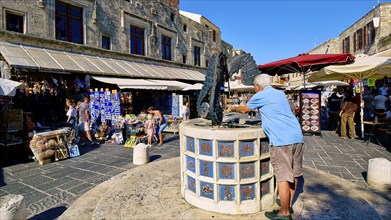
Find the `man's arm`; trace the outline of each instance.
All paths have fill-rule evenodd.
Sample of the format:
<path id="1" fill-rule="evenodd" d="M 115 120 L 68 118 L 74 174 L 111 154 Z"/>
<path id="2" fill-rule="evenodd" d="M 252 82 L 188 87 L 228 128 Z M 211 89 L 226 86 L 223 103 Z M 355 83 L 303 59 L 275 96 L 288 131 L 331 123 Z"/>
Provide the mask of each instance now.
<path id="1" fill-rule="evenodd" d="M 243 114 L 248 113 L 252 111 L 247 105 L 243 105 L 239 106 L 231 106 L 231 111 L 239 112 Z"/>
<path id="2" fill-rule="evenodd" d="M 87 121 L 89 125 L 91 121 L 90 120 L 89 110 L 87 109 L 86 108 L 85 113 L 87 120 Z"/>

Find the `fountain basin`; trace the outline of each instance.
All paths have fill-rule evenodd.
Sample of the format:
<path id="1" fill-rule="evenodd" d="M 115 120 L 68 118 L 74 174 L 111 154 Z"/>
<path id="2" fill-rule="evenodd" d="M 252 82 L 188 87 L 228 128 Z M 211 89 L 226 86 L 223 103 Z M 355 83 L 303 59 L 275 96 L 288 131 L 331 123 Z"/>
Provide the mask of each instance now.
<path id="1" fill-rule="evenodd" d="M 199 208 L 211 211 L 228 214 L 244 214 L 255 213 L 269 208 L 274 204 L 275 198 L 275 188 L 273 172 L 270 162 L 269 144 L 261 126 L 239 125 L 227 127 L 211 127 L 207 121 L 200 119 L 194 119 L 182 122 L 180 126 L 180 144 L 181 176 L 181 195 L 187 202 Z"/>

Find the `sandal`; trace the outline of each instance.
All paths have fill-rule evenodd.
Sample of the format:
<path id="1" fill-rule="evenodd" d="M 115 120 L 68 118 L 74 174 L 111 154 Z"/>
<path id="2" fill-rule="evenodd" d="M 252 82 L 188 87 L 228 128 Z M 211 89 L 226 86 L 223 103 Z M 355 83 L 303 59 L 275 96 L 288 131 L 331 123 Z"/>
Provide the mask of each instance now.
<path id="1" fill-rule="evenodd" d="M 292 216 L 291 215 L 285 216 L 279 216 L 278 214 L 279 210 L 275 210 L 270 212 L 265 212 L 265 216 L 270 219 L 275 220 L 293 220 Z"/>

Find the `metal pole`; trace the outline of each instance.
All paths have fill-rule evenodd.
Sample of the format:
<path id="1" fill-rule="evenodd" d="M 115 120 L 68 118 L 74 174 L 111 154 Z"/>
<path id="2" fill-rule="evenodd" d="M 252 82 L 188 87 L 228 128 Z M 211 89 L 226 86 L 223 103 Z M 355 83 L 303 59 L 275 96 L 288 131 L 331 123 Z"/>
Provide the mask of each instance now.
<path id="1" fill-rule="evenodd" d="M 364 115 L 363 106 L 364 108 L 363 97 L 363 86 L 362 77 L 360 80 L 360 94 L 361 92 L 360 99 L 360 113 L 361 129 L 361 137 L 364 141 L 364 118 L 363 120 Z"/>
<path id="2" fill-rule="evenodd" d="M 303 85 L 304 91 L 306 89 L 305 82 L 305 72 L 303 72 Z"/>

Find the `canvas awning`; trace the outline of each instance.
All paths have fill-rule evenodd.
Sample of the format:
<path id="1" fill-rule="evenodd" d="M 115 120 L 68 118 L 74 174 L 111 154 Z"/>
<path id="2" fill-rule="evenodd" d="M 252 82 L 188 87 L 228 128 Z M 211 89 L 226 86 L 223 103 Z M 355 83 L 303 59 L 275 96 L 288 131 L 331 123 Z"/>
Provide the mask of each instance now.
<path id="1" fill-rule="evenodd" d="M 190 85 L 191 84 L 184 83 L 177 81 L 161 80 L 157 80 L 137 79 L 125 78 L 107 77 L 93 76 L 92 78 L 101 82 L 118 85 L 119 89 L 136 89 L 157 90 L 181 90 L 186 87 Z"/>
<path id="2" fill-rule="evenodd" d="M 204 85 L 200 83 L 196 83 L 196 84 L 191 85 L 184 88 L 183 91 L 196 90 L 201 90 L 203 86 Z"/>
<path id="3" fill-rule="evenodd" d="M 150 63 L 135 62 L 135 61 L 105 57 L 95 56 L 85 54 L 61 51 L 39 47 L 0 42 L 0 52 L 9 65 L 15 68 L 20 69 L 35 70 L 39 72 L 59 72 L 63 73 L 75 72 L 99 75 L 107 75 L 125 77 L 137 78 L 179 80 L 200 81 L 204 81 L 205 75 L 198 71 L 176 67 Z"/>

